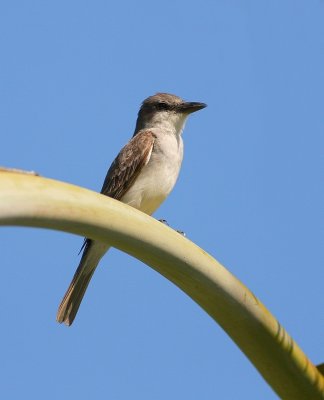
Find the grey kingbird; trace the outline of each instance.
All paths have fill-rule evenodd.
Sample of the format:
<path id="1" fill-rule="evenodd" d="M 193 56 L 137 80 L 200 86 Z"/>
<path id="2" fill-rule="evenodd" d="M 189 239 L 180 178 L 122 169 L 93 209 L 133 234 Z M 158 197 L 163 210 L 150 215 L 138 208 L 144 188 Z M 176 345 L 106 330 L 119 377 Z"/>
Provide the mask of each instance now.
<path id="1" fill-rule="evenodd" d="M 144 100 L 139 111 L 134 134 L 130 141 L 125 145 L 112 163 L 109 169 L 102 187 L 101 193 L 105 195 L 121 201 L 149 215 L 153 213 L 167 197 L 173 188 L 178 177 L 183 157 L 183 147 L 182 132 L 188 115 L 206 107 L 206 104 L 198 102 L 187 102 L 175 95 L 164 93 L 158 93 Z M 83 253 L 79 265 L 59 307 L 57 315 L 57 321 L 69 325 L 73 323 L 83 297 L 93 274 L 99 262 L 110 246 L 104 243 L 86 238 L 82 247 Z"/>

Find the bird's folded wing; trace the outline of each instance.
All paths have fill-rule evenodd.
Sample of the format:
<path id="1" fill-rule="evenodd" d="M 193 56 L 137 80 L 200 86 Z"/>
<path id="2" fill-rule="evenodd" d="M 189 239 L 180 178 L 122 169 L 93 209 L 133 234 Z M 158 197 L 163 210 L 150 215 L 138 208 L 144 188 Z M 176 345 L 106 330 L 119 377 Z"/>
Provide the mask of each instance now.
<path id="1" fill-rule="evenodd" d="M 120 200 L 123 196 L 130 188 L 136 179 L 143 167 L 149 162 L 151 155 L 155 139 L 155 135 L 150 130 L 142 130 L 137 133 L 123 148 L 113 162 L 108 171 L 102 188 L 101 193 L 115 199 Z M 92 240 L 85 238 L 79 253 L 80 254 L 83 250 L 88 251 Z"/>
<path id="2" fill-rule="evenodd" d="M 155 135 L 149 130 L 144 130 L 137 133 L 130 141 L 120 152 L 109 169 L 102 188 L 101 193 L 115 199 L 120 200 L 133 184 L 144 166 L 149 162 L 152 152 L 155 139 Z"/>

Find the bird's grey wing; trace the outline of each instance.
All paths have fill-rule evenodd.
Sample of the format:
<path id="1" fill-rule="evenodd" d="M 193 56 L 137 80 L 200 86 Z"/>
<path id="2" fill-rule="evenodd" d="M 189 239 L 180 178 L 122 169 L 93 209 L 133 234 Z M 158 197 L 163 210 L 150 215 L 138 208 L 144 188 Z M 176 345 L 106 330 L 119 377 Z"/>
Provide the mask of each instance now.
<path id="1" fill-rule="evenodd" d="M 120 200 L 123 196 L 130 188 L 135 181 L 141 170 L 149 161 L 153 148 L 156 136 L 149 130 L 144 130 L 137 133 L 121 150 L 111 165 L 108 171 L 101 190 L 101 193 L 115 199 Z M 79 254 L 84 250 L 86 252 L 89 248 L 91 243 L 91 239 L 85 238 Z"/>
<path id="2" fill-rule="evenodd" d="M 130 188 L 133 184 L 143 167 L 149 162 L 154 144 L 155 136 L 150 130 L 143 130 L 133 137 L 130 141 L 120 152 L 109 169 L 101 190 L 101 193 L 115 199 L 120 200 Z"/>
<path id="3" fill-rule="evenodd" d="M 101 190 L 101 193 L 115 199 L 120 200 L 127 191 L 128 191 L 135 181 L 141 170 L 149 161 L 153 148 L 156 136 L 149 130 L 144 130 L 139 132 L 125 145 L 111 165 L 108 171 Z M 89 247 L 91 243 L 91 239 L 85 238 L 79 254 L 84 250 L 86 251 Z"/>

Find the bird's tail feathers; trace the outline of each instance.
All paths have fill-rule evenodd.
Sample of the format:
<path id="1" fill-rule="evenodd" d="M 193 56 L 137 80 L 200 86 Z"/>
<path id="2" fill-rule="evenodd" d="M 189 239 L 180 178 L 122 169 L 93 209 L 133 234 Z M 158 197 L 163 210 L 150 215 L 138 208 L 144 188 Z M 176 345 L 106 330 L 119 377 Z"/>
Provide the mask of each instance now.
<path id="1" fill-rule="evenodd" d="M 74 320 L 92 276 L 99 262 L 103 255 L 108 250 L 108 246 L 89 241 L 86 245 L 79 265 L 67 290 L 59 306 L 56 319 L 59 323 L 63 323 L 69 326 L 73 323 Z"/>

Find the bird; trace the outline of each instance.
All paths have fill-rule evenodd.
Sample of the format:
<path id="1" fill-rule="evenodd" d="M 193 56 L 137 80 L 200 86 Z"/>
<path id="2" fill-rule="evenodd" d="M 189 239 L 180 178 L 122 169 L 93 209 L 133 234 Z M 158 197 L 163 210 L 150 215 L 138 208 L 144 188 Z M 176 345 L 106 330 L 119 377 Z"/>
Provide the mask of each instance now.
<path id="1" fill-rule="evenodd" d="M 206 107 L 206 103 L 196 102 L 188 102 L 175 95 L 167 93 L 156 93 L 143 101 L 139 110 L 133 136 L 121 150 L 112 163 L 108 171 L 101 190 L 101 194 L 116 199 L 137 209 L 151 216 L 168 196 L 176 183 L 180 170 L 183 158 L 183 144 L 182 133 L 188 116 L 193 113 Z M 110 246 L 104 243 L 86 238 L 81 249 L 82 254 L 79 265 L 67 290 L 59 306 L 57 314 L 57 322 L 70 326 L 75 318 L 89 283 L 102 257 L 108 250 Z"/>

